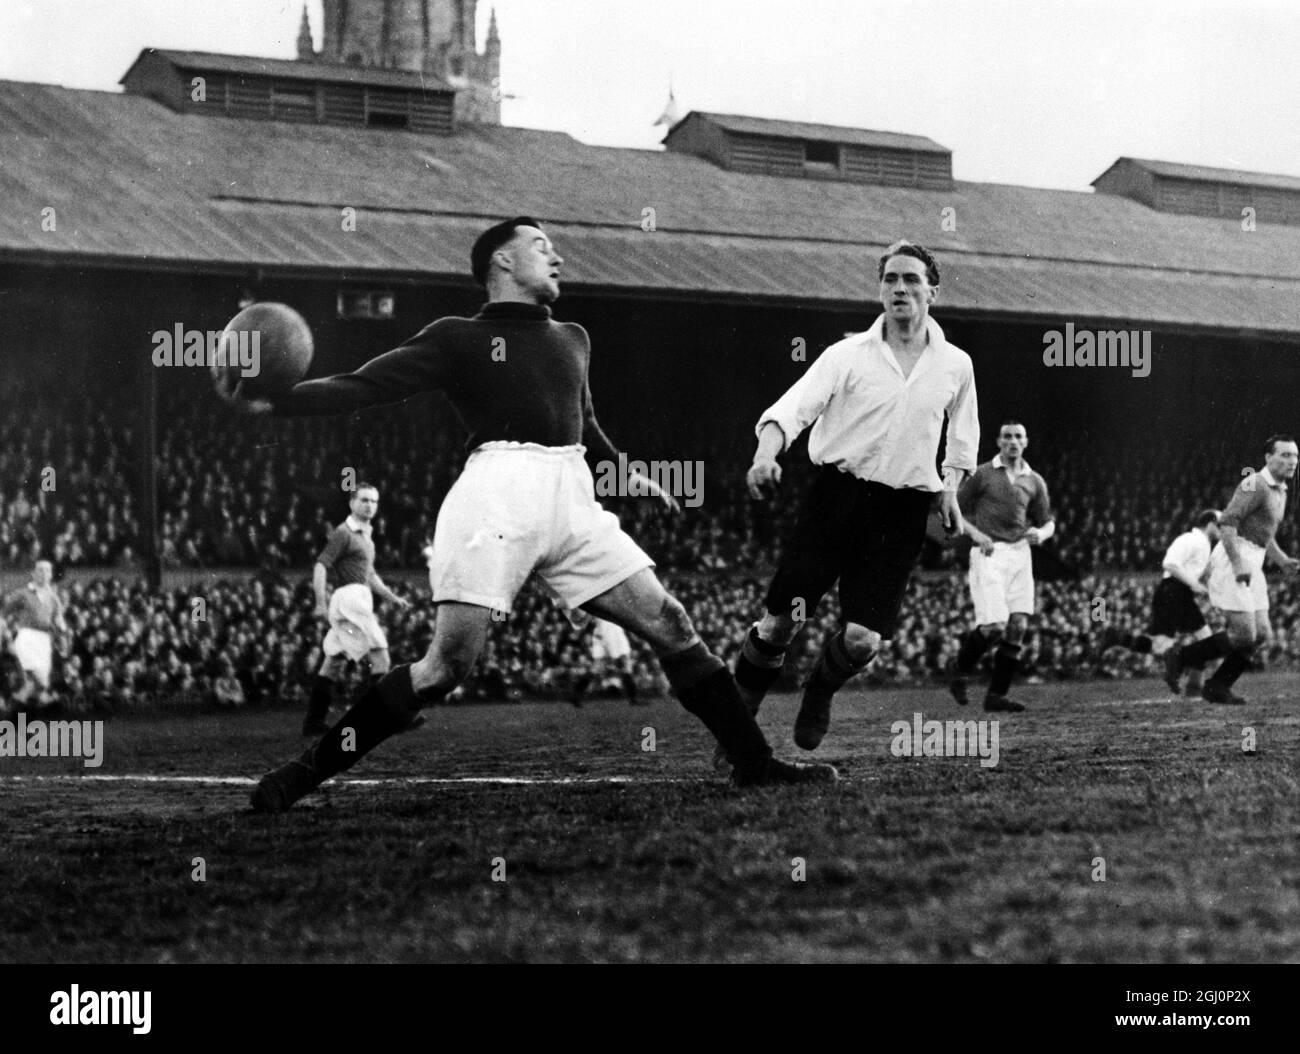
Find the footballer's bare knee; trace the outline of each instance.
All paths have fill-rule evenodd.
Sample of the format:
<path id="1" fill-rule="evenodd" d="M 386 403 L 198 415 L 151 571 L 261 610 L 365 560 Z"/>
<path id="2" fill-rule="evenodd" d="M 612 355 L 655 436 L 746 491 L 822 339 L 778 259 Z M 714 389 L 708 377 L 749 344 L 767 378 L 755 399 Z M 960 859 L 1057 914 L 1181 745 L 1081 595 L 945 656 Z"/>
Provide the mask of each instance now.
<path id="1" fill-rule="evenodd" d="M 1026 616 L 1013 614 L 1006 625 L 1004 636 L 1009 644 L 1020 644 L 1025 636 L 1028 621 Z"/>
<path id="2" fill-rule="evenodd" d="M 854 662 L 865 662 L 875 655 L 879 650 L 883 639 L 881 634 L 861 624 L 849 623 L 844 630 L 844 643 L 845 651 Z"/>
<path id="3" fill-rule="evenodd" d="M 789 645 L 797 634 L 800 624 L 795 621 L 791 615 L 784 613 L 775 614 L 770 612 L 764 614 L 758 625 L 758 635 L 764 642 L 784 647 Z"/>
<path id="4" fill-rule="evenodd" d="M 671 652 L 678 651 L 690 646 L 699 639 L 692 622 L 683 605 L 671 594 L 665 593 L 655 619 L 656 639 L 651 643 L 664 651 Z"/>
<path id="5" fill-rule="evenodd" d="M 1004 621 L 982 625 L 978 627 L 979 631 L 987 642 L 991 645 L 997 644 L 1001 640 L 1005 633 L 1007 625 Z"/>

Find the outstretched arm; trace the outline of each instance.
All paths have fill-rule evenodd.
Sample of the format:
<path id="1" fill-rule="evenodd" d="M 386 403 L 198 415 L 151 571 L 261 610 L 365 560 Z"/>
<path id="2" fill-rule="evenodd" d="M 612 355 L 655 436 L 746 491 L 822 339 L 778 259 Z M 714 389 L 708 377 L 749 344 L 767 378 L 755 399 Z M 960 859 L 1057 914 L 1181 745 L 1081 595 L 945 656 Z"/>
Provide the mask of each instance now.
<path id="1" fill-rule="evenodd" d="M 419 393 L 442 388 L 447 374 L 448 352 L 438 344 L 436 322 L 397 348 L 373 358 L 351 373 L 300 382 L 289 391 L 268 400 L 246 400 L 242 398 L 237 371 L 227 370 L 216 378 L 217 389 L 222 398 L 254 412 L 271 412 L 279 416 L 314 416 L 338 414 L 402 401 Z"/>

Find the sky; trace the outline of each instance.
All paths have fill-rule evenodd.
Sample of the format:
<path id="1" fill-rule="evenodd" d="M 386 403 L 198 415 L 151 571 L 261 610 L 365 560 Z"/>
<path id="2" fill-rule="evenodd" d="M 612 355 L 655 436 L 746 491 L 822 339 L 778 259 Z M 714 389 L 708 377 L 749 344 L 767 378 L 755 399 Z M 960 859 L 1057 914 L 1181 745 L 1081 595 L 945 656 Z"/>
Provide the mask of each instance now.
<path id="1" fill-rule="evenodd" d="M 1035 0 L 496 0 L 502 39 L 503 123 L 562 131 L 589 143 L 657 149 L 664 130 L 652 125 L 665 106 L 670 78 L 680 107 L 923 134 L 952 150 L 957 179 L 1081 190 L 1122 155 L 1300 176 L 1300 4 L 1292 0 Z M 41 81 L 110 92 L 144 46 L 293 58 L 303 2 L 278 0 L 0 0 L 0 79 Z M 309 14 L 320 45 L 320 1 L 309 0 Z M 479 13 L 482 38 L 490 4 L 482 0 Z"/>

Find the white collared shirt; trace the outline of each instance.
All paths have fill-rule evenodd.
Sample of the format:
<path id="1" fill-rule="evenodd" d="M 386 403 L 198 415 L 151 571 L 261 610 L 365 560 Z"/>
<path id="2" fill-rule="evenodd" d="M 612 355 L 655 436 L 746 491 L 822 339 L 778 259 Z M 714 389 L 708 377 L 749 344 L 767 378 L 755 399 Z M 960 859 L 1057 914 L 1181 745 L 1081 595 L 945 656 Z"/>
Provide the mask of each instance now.
<path id="1" fill-rule="evenodd" d="M 831 464 L 861 479 L 900 489 L 910 488 L 936 492 L 944 488 L 934 465 L 945 415 L 949 418 L 944 467 L 974 472 L 979 442 L 978 412 L 972 362 L 965 352 L 947 342 L 939 323 L 927 318 L 927 345 L 907 377 L 883 337 L 884 315 L 880 316 L 868 331 L 845 338 L 825 350 L 798 381 L 759 418 L 756 433 L 768 422 L 776 423 L 784 434 L 783 451 L 810 423 L 809 456 L 814 464 Z"/>
<path id="2" fill-rule="evenodd" d="M 372 534 L 373 528 L 372 524 L 358 520 L 354 515 L 349 514 L 345 521 L 348 528 L 354 531 L 359 531 L 368 537 Z"/>

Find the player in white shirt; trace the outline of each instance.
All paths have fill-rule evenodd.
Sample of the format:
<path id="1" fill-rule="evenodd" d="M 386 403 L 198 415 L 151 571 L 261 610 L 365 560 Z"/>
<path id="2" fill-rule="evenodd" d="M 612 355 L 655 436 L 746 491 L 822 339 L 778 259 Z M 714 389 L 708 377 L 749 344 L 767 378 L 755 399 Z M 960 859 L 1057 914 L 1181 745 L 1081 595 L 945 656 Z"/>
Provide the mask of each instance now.
<path id="1" fill-rule="evenodd" d="M 878 259 L 879 298 L 885 310 L 865 333 L 853 335 L 827 348 L 781 398 L 762 414 L 756 427 L 758 445 L 747 481 L 753 498 L 775 491 L 782 474 L 776 459 L 811 425 L 807 452 L 819 472 L 767 593 L 763 618 L 752 628 L 737 659 L 736 682 L 755 711 L 782 669 L 785 652 L 826 591 L 838 582 L 843 626 L 829 637 L 806 685 L 794 729 L 795 744 L 808 751 L 817 748 L 828 729 L 832 696 L 844 683 L 867 667 L 894 632 L 906 587 L 922 546 L 930 510 L 937 507 L 949 532 L 963 529 L 956 490 L 974 470 L 980 435 L 972 361 L 965 351 L 949 343 L 928 310 L 939 292 L 939 266 L 923 247 L 899 241 Z M 942 480 L 935 465 L 945 418 L 947 427 Z M 718 753 L 714 761 L 720 768 L 727 759 Z"/>

